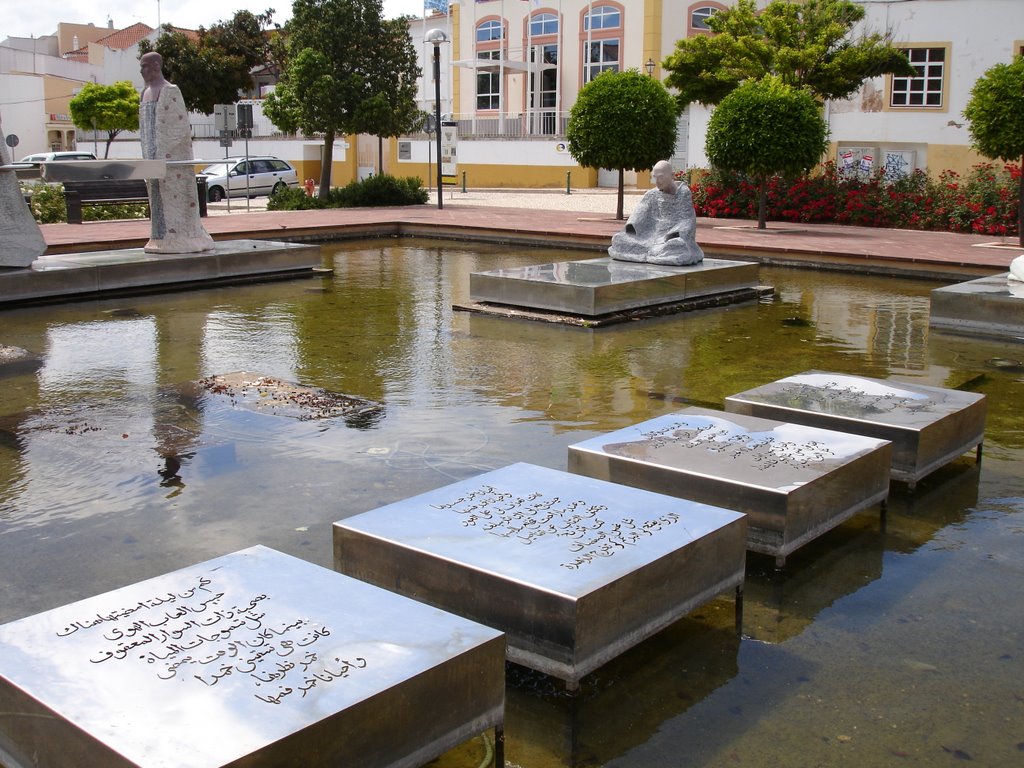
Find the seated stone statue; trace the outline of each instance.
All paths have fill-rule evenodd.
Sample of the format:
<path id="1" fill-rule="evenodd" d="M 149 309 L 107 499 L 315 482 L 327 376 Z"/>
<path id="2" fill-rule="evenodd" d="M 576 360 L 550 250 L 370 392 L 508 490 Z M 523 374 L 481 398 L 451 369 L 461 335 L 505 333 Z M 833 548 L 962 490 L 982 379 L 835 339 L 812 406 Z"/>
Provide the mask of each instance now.
<path id="1" fill-rule="evenodd" d="M 1015 258 L 1010 264 L 1009 271 L 1008 280 L 1018 282 L 1024 282 L 1024 254 Z"/>
<path id="2" fill-rule="evenodd" d="M 696 242 L 696 217 L 690 190 L 686 185 L 675 181 L 672 166 L 666 161 L 659 161 L 651 172 L 657 187 L 648 191 L 630 216 L 624 229 L 613 236 L 609 252 L 612 259 L 672 266 L 692 265 L 703 261 L 704 254 Z"/>

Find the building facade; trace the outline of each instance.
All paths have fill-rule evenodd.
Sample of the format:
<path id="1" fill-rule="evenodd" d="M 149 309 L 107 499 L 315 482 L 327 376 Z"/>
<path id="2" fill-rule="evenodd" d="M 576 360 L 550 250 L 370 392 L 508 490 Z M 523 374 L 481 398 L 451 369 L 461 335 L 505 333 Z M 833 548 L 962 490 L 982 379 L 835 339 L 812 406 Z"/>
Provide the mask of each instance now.
<path id="1" fill-rule="evenodd" d="M 411 21 L 411 35 L 418 44 L 430 28 L 444 29 L 451 42 L 442 45 L 441 112 L 457 127 L 459 176 L 464 171 L 471 186 L 561 186 L 570 172 L 573 186 L 614 185 L 615 175 L 577 167 L 568 154 L 564 140 L 566 119 L 580 89 L 600 71 L 633 69 L 663 78 L 662 63 L 680 39 L 709 33 L 706 18 L 734 3 L 728 0 L 514 0 L 426 0 L 432 15 Z M 972 151 L 963 112 L 975 80 L 992 66 L 1024 52 L 1024 3 L 1019 0 L 859 0 L 867 14 L 854 35 L 866 30 L 888 32 L 895 46 L 905 49 L 918 74 L 912 77 L 881 77 L 868 80 L 852 98 L 827 102 L 823 111 L 831 131 L 829 158 L 853 171 L 869 172 L 880 167 L 895 176 L 915 169 L 964 171 L 983 159 Z M 680 114 L 673 165 L 678 169 L 708 167 L 704 141 L 711 109 L 693 103 Z M 423 86 L 420 99 L 423 110 L 434 112 L 433 45 L 422 45 Z M 396 164 L 420 167 L 429 148 L 425 137 L 414 137 L 398 149 Z M 648 184 L 646 174 L 639 174 L 638 184 Z"/>

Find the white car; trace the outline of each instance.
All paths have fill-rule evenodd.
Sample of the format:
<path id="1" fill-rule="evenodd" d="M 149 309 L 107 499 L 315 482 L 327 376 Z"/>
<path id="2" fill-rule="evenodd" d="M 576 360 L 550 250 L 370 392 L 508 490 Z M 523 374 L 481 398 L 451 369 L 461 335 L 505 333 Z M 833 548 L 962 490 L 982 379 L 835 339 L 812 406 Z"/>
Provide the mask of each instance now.
<path id="1" fill-rule="evenodd" d="M 208 199 L 211 202 L 218 202 L 224 199 L 229 193 L 231 197 L 251 197 L 270 194 L 286 187 L 298 187 L 298 180 L 296 171 L 288 162 L 271 156 L 259 157 L 234 157 L 205 167 L 198 175 L 206 178 Z"/>
<path id="2" fill-rule="evenodd" d="M 19 162 L 24 163 L 35 163 L 57 161 L 80 160 L 97 160 L 96 156 L 92 152 L 76 151 L 62 151 L 58 152 L 37 153 L 25 157 Z"/>

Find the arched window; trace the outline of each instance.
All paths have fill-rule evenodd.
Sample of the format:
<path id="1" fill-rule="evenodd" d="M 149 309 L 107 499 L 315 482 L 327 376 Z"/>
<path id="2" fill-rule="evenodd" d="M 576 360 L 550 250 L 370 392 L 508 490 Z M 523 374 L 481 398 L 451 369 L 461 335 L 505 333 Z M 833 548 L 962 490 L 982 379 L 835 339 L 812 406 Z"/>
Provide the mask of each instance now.
<path id="1" fill-rule="evenodd" d="M 503 36 L 502 31 L 503 26 L 500 20 L 493 19 L 482 22 L 477 26 L 476 33 L 476 42 L 487 42 L 501 40 Z"/>
<path id="2" fill-rule="evenodd" d="M 725 10 L 725 6 L 716 2 L 702 2 L 690 6 L 688 12 L 688 30 L 690 35 L 697 34 L 713 34 L 706 22 L 709 18 L 721 10 Z"/>
<path id="3" fill-rule="evenodd" d="M 480 20 L 476 28 L 476 59 L 492 63 L 478 65 L 476 76 L 476 109 L 481 110 L 498 110 L 501 106 L 501 96 L 502 82 L 500 62 L 505 58 L 504 53 L 505 24 L 503 20 L 496 18 Z"/>
<path id="4" fill-rule="evenodd" d="M 583 43 L 583 83 L 587 83 L 603 71 L 621 71 L 621 38 L 623 22 L 623 13 L 620 7 L 609 5 L 601 5 L 584 12 L 581 36 Z"/>
<path id="5" fill-rule="evenodd" d="M 619 9 L 611 6 L 600 6 L 594 8 L 585 16 L 584 29 L 587 30 L 609 29 L 621 27 L 621 13 Z"/>
<path id="6" fill-rule="evenodd" d="M 557 34 L 558 30 L 558 19 L 554 14 L 543 12 L 535 15 L 531 18 L 529 32 L 532 37 Z"/>

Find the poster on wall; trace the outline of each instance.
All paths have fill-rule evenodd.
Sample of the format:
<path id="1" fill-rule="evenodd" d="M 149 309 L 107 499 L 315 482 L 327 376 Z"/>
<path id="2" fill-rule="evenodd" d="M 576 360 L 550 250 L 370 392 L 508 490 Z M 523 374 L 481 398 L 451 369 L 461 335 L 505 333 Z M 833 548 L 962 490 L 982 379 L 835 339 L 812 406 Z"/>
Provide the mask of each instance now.
<path id="1" fill-rule="evenodd" d="M 444 183 L 456 183 L 457 167 L 457 154 L 458 132 L 457 121 L 441 121 L 441 171 Z"/>

